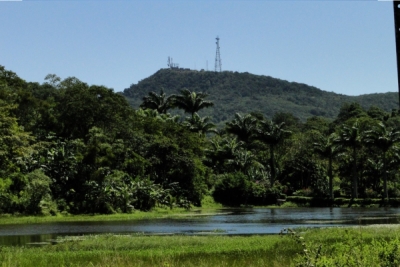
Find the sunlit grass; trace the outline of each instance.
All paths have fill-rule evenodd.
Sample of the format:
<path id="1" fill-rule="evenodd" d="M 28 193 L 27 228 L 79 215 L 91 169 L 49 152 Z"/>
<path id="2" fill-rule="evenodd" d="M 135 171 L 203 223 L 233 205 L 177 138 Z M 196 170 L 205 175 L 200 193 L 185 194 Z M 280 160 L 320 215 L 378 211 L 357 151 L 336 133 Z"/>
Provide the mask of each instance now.
<path id="1" fill-rule="evenodd" d="M 93 235 L 81 237 L 67 237 L 63 239 L 57 245 L 46 245 L 42 247 L 2 247 L 0 251 L 0 266 L 45 266 L 190 266 L 269 266 L 274 267 L 293 266 L 297 263 L 302 263 L 298 266 L 311 266 L 305 263 L 318 263 L 312 266 L 399 266 L 400 257 L 400 227 L 394 226 L 377 226 L 372 227 L 330 228 L 323 229 L 297 230 L 296 236 L 286 235 L 240 236 L 189 236 L 185 235 L 163 236 L 149 236 L 137 234 L 131 235 Z"/>
<path id="2" fill-rule="evenodd" d="M 282 237 L 276 235 L 270 236 L 231 237 L 227 236 L 152 236 L 130 235 L 99 235 L 97 236 L 89 236 L 82 240 L 66 241 L 56 245 L 50 245 L 38 248 L 3 248 L 1 255 L 2 266 L 286 266 L 284 265 L 276 265 L 278 260 L 288 263 L 279 252 L 276 244 L 282 241 Z"/>
<path id="3" fill-rule="evenodd" d="M 220 204 L 215 202 L 211 196 L 205 196 L 202 202 L 202 208 L 193 207 L 192 209 L 188 210 L 181 208 L 172 208 L 174 209 L 158 207 L 150 211 L 141 211 L 137 210 L 127 214 L 109 214 L 105 215 L 103 214 L 81 215 L 59 214 L 52 216 L 30 216 L 4 215 L 0 215 L 0 224 L 26 224 L 35 223 L 58 222 L 68 222 L 72 221 L 76 222 L 83 221 L 113 221 L 136 220 L 150 219 L 169 218 L 178 218 L 214 214 L 219 209 L 224 207 Z"/>
<path id="4" fill-rule="evenodd" d="M 155 208 L 154 210 L 146 212 L 140 211 L 135 211 L 131 213 L 127 214 L 112 214 L 104 215 L 100 214 L 88 215 L 66 215 L 58 214 L 54 216 L 26 216 L 4 215 L 0 215 L 0 224 L 26 224 L 35 223 L 58 222 L 67 222 L 72 221 L 76 222 L 83 221 L 113 221 L 136 220 L 150 219 L 167 218 L 178 218 L 196 216 L 208 214 L 212 214 L 217 212 L 217 208 L 194 208 L 190 210 L 187 210 L 180 208 L 169 209 L 165 208 Z"/>

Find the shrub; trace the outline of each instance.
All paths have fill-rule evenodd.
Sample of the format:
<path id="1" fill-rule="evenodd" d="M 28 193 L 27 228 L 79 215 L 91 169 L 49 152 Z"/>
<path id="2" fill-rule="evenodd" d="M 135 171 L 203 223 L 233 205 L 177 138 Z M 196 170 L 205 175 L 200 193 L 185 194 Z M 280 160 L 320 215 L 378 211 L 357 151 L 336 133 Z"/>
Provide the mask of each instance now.
<path id="1" fill-rule="evenodd" d="M 21 209 L 25 214 L 41 215 L 56 214 L 56 206 L 53 201 L 51 197 L 51 193 L 50 186 L 52 182 L 50 178 L 44 174 L 42 170 L 38 169 L 26 175 L 26 184 L 23 190 L 20 194 L 19 204 L 22 209 Z"/>
<path id="2" fill-rule="evenodd" d="M 238 206 L 241 204 L 248 204 L 248 200 L 250 195 L 251 188 L 251 184 L 248 180 L 246 176 L 241 172 L 234 173 L 228 173 L 220 176 L 220 179 L 215 186 L 215 189 L 213 193 L 213 196 L 216 201 L 229 206 Z"/>

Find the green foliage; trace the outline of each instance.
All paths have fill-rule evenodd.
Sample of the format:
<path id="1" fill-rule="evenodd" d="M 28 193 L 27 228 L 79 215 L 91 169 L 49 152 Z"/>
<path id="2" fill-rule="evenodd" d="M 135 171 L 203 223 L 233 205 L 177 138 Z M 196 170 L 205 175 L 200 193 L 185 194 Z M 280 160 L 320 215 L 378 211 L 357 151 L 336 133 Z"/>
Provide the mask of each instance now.
<path id="1" fill-rule="evenodd" d="M 259 181 L 251 182 L 249 204 L 254 205 L 268 205 L 277 204 L 277 200 L 283 197 L 282 193 L 283 189 L 279 184 L 274 184 L 274 186 L 271 186 L 268 180 L 257 180 Z"/>
<path id="2" fill-rule="evenodd" d="M 114 93 L 112 89 L 109 89 L 102 86 L 90 86 L 73 77 L 63 80 L 61 83 L 60 99 L 56 107 L 56 111 L 62 123 L 60 132 L 63 137 L 70 138 L 85 138 L 91 128 L 96 126 L 107 132 L 113 132 L 121 127 L 121 120 L 129 114 L 130 110 L 127 101 L 121 96 Z"/>
<path id="3" fill-rule="evenodd" d="M 188 70 L 163 70 L 125 91 L 125 95 L 137 97 L 133 101 L 143 100 L 142 109 L 133 110 L 123 95 L 103 86 L 89 85 L 74 77 L 62 79 L 53 74 L 48 75 L 43 84 L 26 82 L 0 65 L 0 213 L 62 213 L 101 213 L 130 212 L 135 209 L 148 210 L 158 206 L 183 207 L 200 206 L 203 198 L 212 192 L 218 201 L 227 205 L 265 205 L 274 203 L 283 195 L 311 196 L 315 199 L 331 199 L 323 203 L 331 206 L 334 195 L 347 197 L 352 193 L 353 198 L 386 198 L 384 205 L 398 205 L 394 198 L 400 196 L 399 171 L 400 161 L 398 130 L 400 124 L 398 111 L 386 108 L 394 101 L 382 101 L 382 97 L 390 98 L 391 94 L 373 95 L 380 104 L 374 104 L 369 96 L 349 97 L 324 92 L 309 86 L 246 73 L 192 71 Z M 51 190 L 29 200 L 33 192 L 28 186 L 42 186 Z M 166 113 L 172 108 L 181 108 L 181 112 Z M 48 187 L 35 181 L 44 181 L 49 178 Z M 39 169 L 43 176 L 31 177 Z M 186 119 L 175 114 L 190 113 Z M 213 122 L 219 122 L 220 130 L 216 130 Z M 158 94 L 153 91 L 167 87 Z M 232 200 L 232 194 L 241 196 Z"/>
<path id="4" fill-rule="evenodd" d="M 216 184 L 214 189 L 213 196 L 216 201 L 229 206 L 238 206 L 241 204 L 247 204 L 248 200 L 250 196 L 250 190 L 251 184 L 248 179 L 243 173 L 239 172 L 229 173 L 220 176 Z"/>
<path id="5" fill-rule="evenodd" d="M 236 172 L 232 173 L 228 173 L 218 176 L 216 184 L 213 192 L 213 196 L 216 201 L 224 205 L 228 206 L 251 205 L 268 205 L 275 204 L 281 196 L 283 189 L 279 184 L 270 185 L 269 180 L 266 179 L 262 180 L 250 180 L 250 178 L 241 172 Z"/>
<path id="6" fill-rule="evenodd" d="M 157 205 L 163 205 L 171 207 L 174 205 L 174 200 L 170 194 L 169 195 L 170 190 L 166 190 L 161 186 L 156 184 L 148 179 L 136 179 L 133 184 L 131 191 L 132 196 L 133 194 L 133 203 L 132 203 L 135 208 L 143 211 L 147 211 L 153 208 Z"/>
<path id="7" fill-rule="evenodd" d="M 37 169 L 30 173 L 26 174 L 26 183 L 23 189 L 20 193 L 19 205 L 21 206 L 21 210 L 23 213 L 37 215 L 47 215 L 52 214 L 54 215 L 57 211 L 55 206 L 52 200 L 50 186 L 52 182 L 50 178 L 44 174 L 42 170 Z"/>
<path id="8" fill-rule="evenodd" d="M 304 267 L 319 266 L 347 266 L 351 267 L 356 266 L 398 266 L 400 262 L 400 241 L 397 235 L 389 239 L 379 238 L 372 238 L 367 235 L 363 235 L 363 231 L 355 231 L 351 229 L 334 230 L 333 240 L 328 241 L 330 238 L 325 235 L 316 242 L 311 242 L 307 240 L 308 236 L 302 236 L 293 230 L 289 229 L 284 230 L 292 240 L 301 246 L 301 251 L 294 260 L 294 266 Z"/>
<path id="9" fill-rule="evenodd" d="M 180 95 L 174 95 L 173 98 L 173 105 L 178 108 L 184 110 L 185 113 L 190 113 L 193 117 L 195 113 L 202 109 L 210 107 L 214 105 L 212 101 L 206 101 L 205 99 L 208 95 L 208 94 L 200 92 L 201 93 L 196 93 L 195 91 L 191 91 L 187 89 L 184 89 L 180 90 Z"/>
<path id="10" fill-rule="evenodd" d="M 154 92 L 149 92 L 148 96 L 143 97 L 143 103 L 139 106 L 144 109 L 149 109 L 156 110 L 158 113 L 163 114 L 167 113 L 168 110 L 174 107 L 174 100 L 173 96 L 171 96 L 167 97 L 162 88 L 159 95 Z"/>
<path id="11" fill-rule="evenodd" d="M 205 117 L 201 118 L 197 113 L 194 113 L 192 117 L 187 117 L 183 125 L 188 128 L 191 132 L 195 132 L 202 136 L 204 136 L 209 133 L 216 133 L 216 125 L 210 122 L 211 118 L 209 117 Z"/>
<path id="12" fill-rule="evenodd" d="M 236 113 L 234 119 L 226 124 L 226 131 L 237 136 L 238 140 L 243 142 L 247 144 L 248 143 L 249 143 L 251 139 L 254 135 L 256 131 L 257 122 L 257 118 L 250 114 L 243 115 L 243 117 L 240 113 Z"/>

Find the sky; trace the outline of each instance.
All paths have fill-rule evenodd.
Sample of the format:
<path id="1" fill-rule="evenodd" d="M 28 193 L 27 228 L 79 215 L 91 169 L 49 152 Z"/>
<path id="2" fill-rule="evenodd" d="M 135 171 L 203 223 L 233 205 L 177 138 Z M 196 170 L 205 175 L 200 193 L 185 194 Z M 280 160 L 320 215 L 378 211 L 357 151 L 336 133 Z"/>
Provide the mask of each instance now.
<path id="1" fill-rule="evenodd" d="M 118 92 L 150 76 L 161 68 L 167 68 L 167 60 L 170 56 L 180 67 L 193 69 L 214 71 L 216 51 L 216 36 L 220 38 L 220 52 L 223 71 L 248 72 L 311 85 L 323 90 L 348 95 L 357 95 L 398 91 L 393 10 L 393 3 L 389 1 L 365 1 L 239 0 L 82 0 L 38 1 L 33 0 L 13 1 L 0 0 L 0 64 L 26 81 L 43 83 L 46 74 L 55 74 L 63 79 L 73 76 L 88 84 L 104 85 Z"/>

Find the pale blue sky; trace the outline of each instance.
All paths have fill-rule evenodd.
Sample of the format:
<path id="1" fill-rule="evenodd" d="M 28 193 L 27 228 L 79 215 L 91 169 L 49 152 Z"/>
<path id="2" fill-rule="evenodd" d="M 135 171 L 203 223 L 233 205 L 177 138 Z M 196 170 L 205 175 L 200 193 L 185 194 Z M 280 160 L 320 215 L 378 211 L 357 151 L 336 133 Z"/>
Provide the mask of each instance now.
<path id="1" fill-rule="evenodd" d="M 63 78 L 74 76 L 87 83 L 102 85 L 121 91 L 167 66 L 167 59 L 169 55 L 183 68 L 204 69 L 213 70 L 216 50 L 215 37 L 219 34 L 222 70 L 245 72 L 309 84 L 324 90 L 350 95 L 356 95 L 380 92 L 397 91 L 394 27 L 392 2 L 364 1 L 323 1 L 213 0 L 179 0 L 71 1 L 40 1 L 4 2 L 0 0 L 0 64 L 13 71 L 25 80 L 42 83 L 46 74 L 53 73 Z"/>

